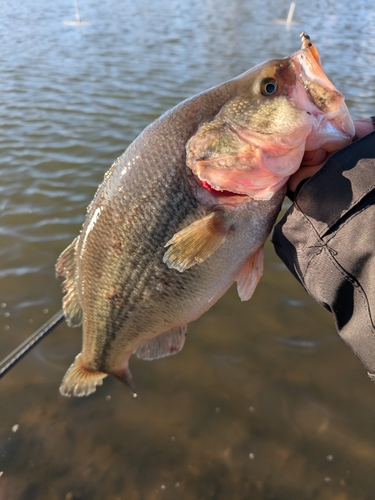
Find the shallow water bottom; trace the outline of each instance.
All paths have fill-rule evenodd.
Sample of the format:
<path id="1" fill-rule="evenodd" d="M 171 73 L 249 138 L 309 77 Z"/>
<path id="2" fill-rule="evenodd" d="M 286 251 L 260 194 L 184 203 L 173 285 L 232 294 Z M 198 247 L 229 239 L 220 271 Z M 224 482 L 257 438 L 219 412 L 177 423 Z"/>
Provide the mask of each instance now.
<path id="1" fill-rule="evenodd" d="M 130 360 L 140 397 L 134 401 L 130 392 L 115 379 L 107 378 L 94 395 L 81 399 L 64 398 L 58 394 L 59 383 L 66 369 L 80 348 L 80 332 L 62 324 L 1 381 L 0 500 L 66 499 L 99 500 L 132 499 L 216 499 L 335 500 L 370 499 L 375 485 L 375 433 L 373 422 L 375 407 L 375 389 L 360 365 L 334 332 L 330 315 L 313 303 L 271 255 L 271 264 L 250 303 L 240 303 L 234 287 L 209 312 L 190 326 L 185 348 L 178 355 L 152 362 Z M 289 288 L 285 296 L 280 293 L 285 287 Z"/>

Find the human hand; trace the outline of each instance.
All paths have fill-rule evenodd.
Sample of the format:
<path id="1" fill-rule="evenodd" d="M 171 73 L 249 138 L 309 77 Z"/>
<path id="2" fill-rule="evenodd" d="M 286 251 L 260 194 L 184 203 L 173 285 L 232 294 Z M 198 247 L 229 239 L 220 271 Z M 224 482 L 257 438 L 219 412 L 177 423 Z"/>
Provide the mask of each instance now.
<path id="1" fill-rule="evenodd" d="M 288 187 L 289 191 L 294 192 L 301 181 L 314 175 L 319 170 L 320 170 L 329 158 L 335 152 L 328 153 L 322 149 L 318 149 L 313 151 L 306 151 L 302 161 L 301 166 L 297 172 L 291 176 L 288 182 Z M 372 118 L 364 118 L 366 119 L 356 120 L 354 122 L 356 133 L 355 139 L 361 138 L 373 131 L 374 131 L 375 125 Z"/>

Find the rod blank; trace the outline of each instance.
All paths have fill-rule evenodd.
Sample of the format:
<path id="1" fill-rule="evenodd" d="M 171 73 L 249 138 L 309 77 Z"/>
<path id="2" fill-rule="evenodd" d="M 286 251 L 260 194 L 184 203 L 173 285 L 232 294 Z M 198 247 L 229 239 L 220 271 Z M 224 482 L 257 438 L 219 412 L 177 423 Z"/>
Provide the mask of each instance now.
<path id="1" fill-rule="evenodd" d="M 64 314 L 62 309 L 53 316 L 44 324 L 23 342 L 0 362 L 0 379 L 13 367 L 38 343 L 44 338 L 64 319 Z"/>

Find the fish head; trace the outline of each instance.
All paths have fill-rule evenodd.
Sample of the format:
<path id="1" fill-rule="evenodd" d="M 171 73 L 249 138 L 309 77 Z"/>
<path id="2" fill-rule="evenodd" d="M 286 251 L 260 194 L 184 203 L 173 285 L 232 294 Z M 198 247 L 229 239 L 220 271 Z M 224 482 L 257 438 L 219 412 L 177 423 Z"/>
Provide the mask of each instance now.
<path id="1" fill-rule="evenodd" d="M 234 89 L 229 99 L 211 121 L 203 123 L 187 143 L 187 164 L 193 172 L 198 182 L 212 190 L 242 195 L 261 200 L 270 199 L 287 181 L 290 176 L 299 168 L 305 151 L 322 148 L 329 152 L 342 148 L 351 142 L 356 132 L 342 95 L 329 80 L 322 69 L 318 52 L 305 32 L 302 36 L 302 49 L 286 58 L 268 61 L 255 67 L 228 83 Z"/>

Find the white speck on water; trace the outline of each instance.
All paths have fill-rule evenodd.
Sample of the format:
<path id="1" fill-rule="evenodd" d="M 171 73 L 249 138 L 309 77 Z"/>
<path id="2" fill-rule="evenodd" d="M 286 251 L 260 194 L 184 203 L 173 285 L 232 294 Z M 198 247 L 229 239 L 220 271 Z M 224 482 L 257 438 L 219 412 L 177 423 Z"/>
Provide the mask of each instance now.
<path id="1" fill-rule="evenodd" d="M 29 318 L 31 319 L 28 319 L 27 323 L 29 324 L 33 323 L 33 319 Z"/>
<path id="2" fill-rule="evenodd" d="M 328 460 L 326 461 L 333 461 L 333 455 L 329 454 L 331 455 L 327 455 L 326 459 Z"/>
<path id="3" fill-rule="evenodd" d="M 133 397 L 134 399 L 138 397 L 138 394 L 137 393 L 133 393 Z"/>
<path id="4" fill-rule="evenodd" d="M 219 407 L 216 407 L 215 411 L 216 413 L 220 413 L 220 411 L 221 411 Z"/>
<path id="5" fill-rule="evenodd" d="M 0 471 L 0 478 L 3 474 L 3 471 Z"/>
<path id="6" fill-rule="evenodd" d="M 255 458 L 255 457 L 254 453 L 250 453 L 249 456 L 250 460 L 254 460 Z"/>
<path id="7" fill-rule="evenodd" d="M 15 433 L 19 430 L 20 427 L 19 424 L 16 424 L 12 426 L 12 432 Z"/>
<path id="8" fill-rule="evenodd" d="M 9 328 L 9 325 L 5 325 L 4 328 L 4 330 L 9 330 L 10 326 Z"/>
<path id="9" fill-rule="evenodd" d="M 46 314 L 50 311 L 48 310 L 50 309 L 47 308 L 43 309 L 42 313 L 43 311 L 43 314 Z"/>
<path id="10" fill-rule="evenodd" d="M 1 303 L 1 306 L 0 304 L 1 308 L 4 308 L 8 305 L 5 303 Z"/>
<path id="11" fill-rule="evenodd" d="M 249 407 L 249 412 L 253 413 L 255 410 L 256 409 L 252 406 Z"/>
<path id="12" fill-rule="evenodd" d="M 4 317 L 9 317 L 10 316 L 10 312 L 5 312 L 4 315 Z"/>
<path id="13" fill-rule="evenodd" d="M 175 488 L 176 486 L 177 488 L 180 487 L 180 483 L 178 482 L 176 482 L 175 484 Z"/>
<path id="14" fill-rule="evenodd" d="M 171 438 L 171 442 L 175 442 L 176 440 L 176 439 L 173 435 Z"/>
<path id="15" fill-rule="evenodd" d="M 161 490 L 165 490 L 166 488 L 166 486 L 165 485 L 161 485 Z"/>
<path id="16" fill-rule="evenodd" d="M 107 395 L 105 399 L 107 400 L 105 401 L 110 401 L 111 400 L 111 396 L 109 395 Z"/>
<path id="17" fill-rule="evenodd" d="M 326 477 L 325 476 L 324 481 L 328 483 L 329 481 L 330 483 L 331 479 L 330 477 Z"/>

